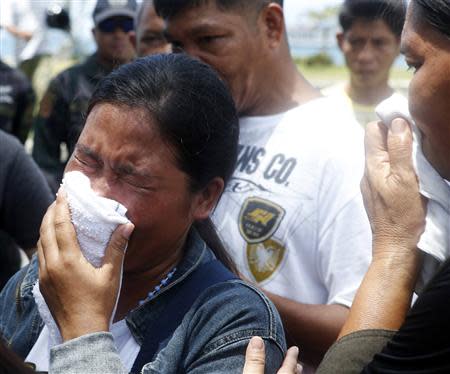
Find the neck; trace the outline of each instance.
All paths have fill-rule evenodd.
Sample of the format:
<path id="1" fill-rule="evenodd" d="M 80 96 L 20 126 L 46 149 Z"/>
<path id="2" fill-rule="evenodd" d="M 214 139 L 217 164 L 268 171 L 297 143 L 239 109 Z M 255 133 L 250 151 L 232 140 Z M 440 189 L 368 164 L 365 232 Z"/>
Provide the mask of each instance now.
<path id="1" fill-rule="evenodd" d="M 127 262 L 125 259 L 122 283 L 119 300 L 116 313 L 114 319 L 116 321 L 123 319 L 129 311 L 138 306 L 139 301 L 146 299 L 149 292 L 153 291 L 154 289 L 181 260 L 184 252 L 184 245 L 186 237 L 181 241 L 175 246 L 176 250 L 165 248 L 154 252 L 153 260 L 148 262 L 147 266 L 136 269 L 134 268 L 130 270 L 127 269 Z M 136 258 L 135 253 L 142 253 L 142 248 L 146 248 L 141 246 L 137 251 L 130 248 L 126 251 L 132 255 L 128 257 Z M 141 255 L 139 262 L 144 262 Z M 159 257 L 157 253 L 161 254 Z"/>
<path id="2" fill-rule="evenodd" d="M 311 85 L 302 75 L 298 70 L 296 65 L 289 55 L 269 65 L 270 71 L 270 78 L 263 81 L 258 91 L 262 93 L 253 108 L 240 115 L 253 116 L 258 116 L 271 115 L 284 112 L 295 107 L 306 103 L 316 98 L 321 97 L 320 92 Z"/>
<path id="3" fill-rule="evenodd" d="M 355 102 L 363 105 L 374 106 L 378 104 L 385 99 L 392 95 L 394 91 L 388 84 L 386 80 L 378 84 L 373 85 L 368 87 L 368 86 L 361 85 L 356 82 L 352 80 L 346 85 L 345 89 L 348 96 Z"/>
<path id="4" fill-rule="evenodd" d="M 111 71 L 118 66 L 123 63 L 117 60 L 109 59 L 102 56 L 98 53 L 97 54 L 96 58 L 98 63 L 98 64 L 102 66 L 105 70 L 110 71 Z"/>

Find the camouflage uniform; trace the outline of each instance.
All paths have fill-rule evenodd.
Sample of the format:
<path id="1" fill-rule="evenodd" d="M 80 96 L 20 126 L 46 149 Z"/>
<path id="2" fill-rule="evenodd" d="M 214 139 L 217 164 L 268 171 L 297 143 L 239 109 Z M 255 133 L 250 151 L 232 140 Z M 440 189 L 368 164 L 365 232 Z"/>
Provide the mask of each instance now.
<path id="1" fill-rule="evenodd" d="M 18 70 L 11 68 L 0 60 L 0 128 L 16 137 L 24 144 L 32 124 L 32 116 L 34 101 L 34 94 L 30 83 L 24 74 Z"/>
<path id="2" fill-rule="evenodd" d="M 52 188 L 57 189 L 62 177 L 63 171 L 67 160 L 62 160 L 61 149 L 62 144 L 66 144 L 70 157 L 84 124 L 84 118 L 90 98 L 99 80 L 111 72 L 98 63 L 97 57 L 94 53 L 84 63 L 76 65 L 62 72 L 52 80 L 41 102 L 39 113 L 34 124 L 34 138 L 33 157 L 44 173 Z"/>

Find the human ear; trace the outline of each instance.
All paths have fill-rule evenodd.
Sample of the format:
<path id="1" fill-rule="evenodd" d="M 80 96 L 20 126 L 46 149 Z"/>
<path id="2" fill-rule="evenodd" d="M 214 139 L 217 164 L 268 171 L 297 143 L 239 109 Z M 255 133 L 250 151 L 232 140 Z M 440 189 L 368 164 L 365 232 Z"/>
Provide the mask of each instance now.
<path id="1" fill-rule="evenodd" d="M 96 28 L 92 28 L 91 31 L 95 41 L 96 41 L 96 44 L 98 44 L 98 34 Z"/>
<path id="2" fill-rule="evenodd" d="M 193 209 L 192 213 L 194 220 L 203 220 L 209 217 L 211 213 L 216 205 L 223 191 L 224 187 L 224 182 L 222 178 L 216 177 L 209 182 L 201 191 L 195 193 L 192 209 Z"/>
<path id="3" fill-rule="evenodd" d="M 137 52 L 137 36 L 135 31 L 131 31 L 129 34 L 129 38 L 130 42 L 133 46 L 136 52 Z"/>
<path id="4" fill-rule="evenodd" d="M 338 44 L 340 50 L 342 51 L 343 49 L 344 37 L 344 33 L 342 32 L 338 32 L 336 35 L 337 44 Z"/>
<path id="5" fill-rule="evenodd" d="M 260 16 L 260 19 L 263 25 L 263 29 L 267 37 L 269 44 L 269 46 L 273 48 L 279 45 L 284 37 L 285 25 L 284 20 L 283 9 L 279 4 L 271 3 L 262 9 Z"/>

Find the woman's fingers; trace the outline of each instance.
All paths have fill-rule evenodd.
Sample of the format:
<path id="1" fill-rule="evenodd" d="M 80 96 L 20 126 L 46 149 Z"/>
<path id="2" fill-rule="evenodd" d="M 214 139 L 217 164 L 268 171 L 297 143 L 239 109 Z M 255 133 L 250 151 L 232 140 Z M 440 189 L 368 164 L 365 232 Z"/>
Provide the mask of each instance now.
<path id="1" fill-rule="evenodd" d="M 41 246 L 42 251 L 41 256 L 45 261 L 46 265 L 54 263 L 57 261 L 59 255 L 59 251 L 56 239 L 54 224 L 55 207 L 56 203 L 54 201 L 47 210 L 40 227 L 40 237 L 39 241 Z"/>
<path id="2" fill-rule="evenodd" d="M 299 351 L 298 347 L 293 346 L 295 347 L 292 347 L 288 350 L 282 366 L 278 372 L 276 373 L 279 374 L 298 374 L 302 372 L 302 368 L 301 367 L 298 363 L 298 357 Z"/>
<path id="3" fill-rule="evenodd" d="M 105 252 L 103 263 L 103 268 L 109 268 L 110 265 L 114 269 L 120 269 L 122 265 L 123 260 L 129 239 L 134 229 L 134 225 L 130 223 L 126 223 L 128 224 L 121 225 L 114 231 Z"/>
<path id="4" fill-rule="evenodd" d="M 402 175 L 406 173 L 410 173 L 415 175 L 414 172 L 412 158 L 412 143 L 413 141 L 411 128 L 407 121 L 398 117 L 392 123 L 388 132 L 388 148 L 390 159 L 391 172 L 397 175 Z"/>
<path id="5" fill-rule="evenodd" d="M 365 151 L 366 163 L 373 164 L 380 161 L 380 160 L 387 161 L 388 152 L 387 143 L 387 127 L 381 122 L 373 122 L 368 124 L 367 123 L 365 134 Z"/>
<path id="6" fill-rule="evenodd" d="M 58 192 L 55 206 L 54 223 L 55 237 L 61 254 L 66 255 L 80 255 L 80 250 L 75 229 L 71 221 L 70 211 L 69 208 L 64 190 L 61 187 Z"/>
<path id="7" fill-rule="evenodd" d="M 42 246 L 41 243 L 40 239 L 37 244 L 38 268 L 39 266 L 39 278 L 41 279 L 46 277 L 47 275 L 46 268 L 46 264 Z"/>
<path id="8" fill-rule="evenodd" d="M 388 127 L 380 123 L 372 123 L 367 125 L 365 138 L 366 156 L 365 172 L 361 185 L 365 207 L 370 221 L 374 237 L 378 245 L 374 247 L 374 257 L 390 255 L 410 256 L 415 254 L 416 246 L 424 227 L 426 207 L 420 195 L 417 177 L 414 170 L 412 156 L 413 135 L 410 126 L 404 119 L 395 119 Z M 399 247 L 392 251 L 392 243 L 397 243 Z"/>
<path id="9" fill-rule="evenodd" d="M 243 374 L 264 374 L 265 364 L 265 351 L 264 342 L 262 338 L 258 337 L 253 337 L 250 341 L 247 347 L 245 360 L 245 364 Z"/>

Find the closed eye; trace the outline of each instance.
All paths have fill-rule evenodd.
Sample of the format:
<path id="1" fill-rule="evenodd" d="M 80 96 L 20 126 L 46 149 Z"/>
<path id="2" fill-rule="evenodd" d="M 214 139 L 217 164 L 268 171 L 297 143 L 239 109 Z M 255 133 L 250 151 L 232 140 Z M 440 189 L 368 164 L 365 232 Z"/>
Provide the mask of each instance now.
<path id="1" fill-rule="evenodd" d="M 207 36 L 202 36 L 198 38 L 198 43 L 202 44 L 206 44 L 214 42 L 222 38 L 224 36 L 220 35 L 205 35 Z"/>
<path id="2" fill-rule="evenodd" d="M 124 177 L 122 178 L 124 182 L 134 188 L 145 192 L 154 191 L 157 189 L 154 187 L 155 186 L 143 184 L 142 182 L 137 181 L 130 177 Z"/>
<path id="3" fill-rule="evenodd" d="M 74 158 L 78 163 L 82 165 L 82 167 L 87 168 L 93 169 L 97 167 L 98 165 L 98 164 L 95 160 L 91 159 L 86 159 L 88 158 L 81 157 L 78 155 L 74 154 Z"/>

